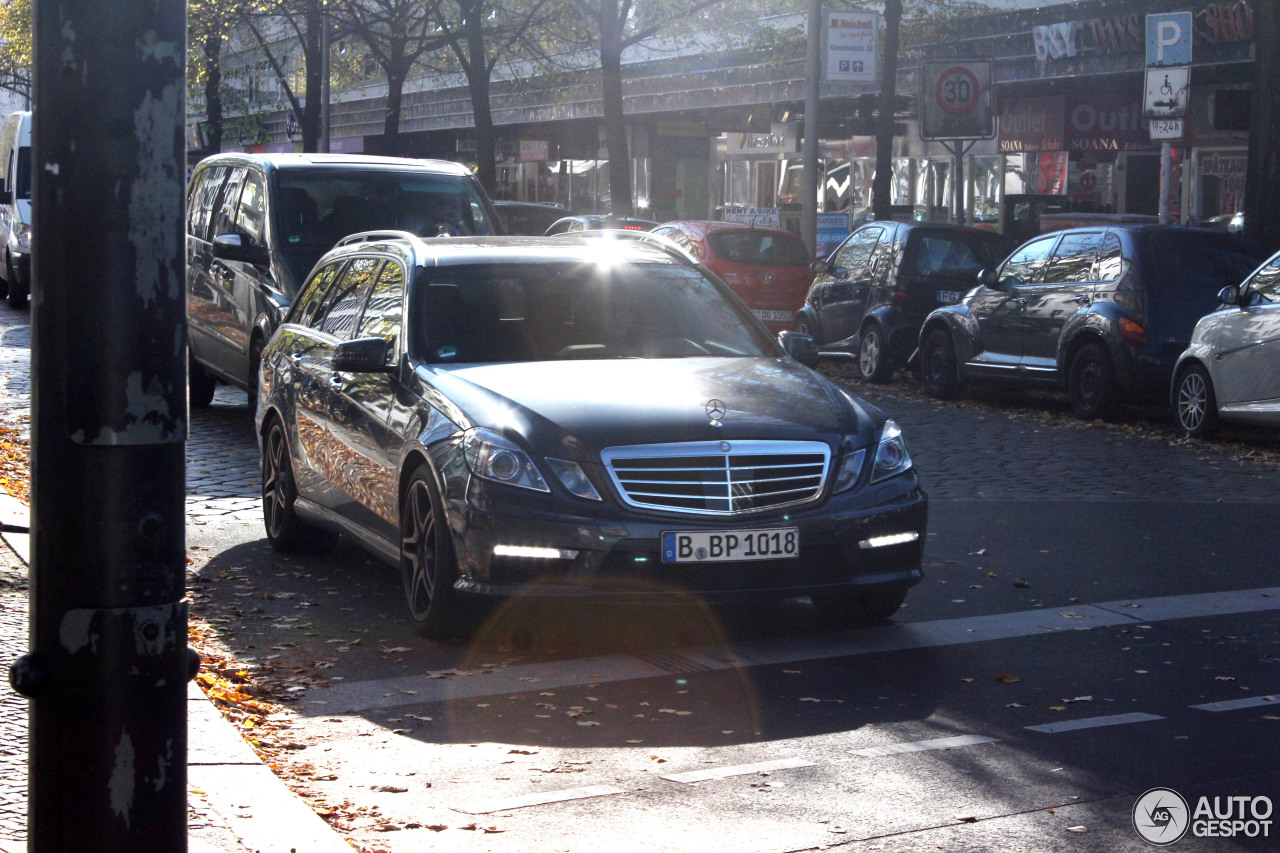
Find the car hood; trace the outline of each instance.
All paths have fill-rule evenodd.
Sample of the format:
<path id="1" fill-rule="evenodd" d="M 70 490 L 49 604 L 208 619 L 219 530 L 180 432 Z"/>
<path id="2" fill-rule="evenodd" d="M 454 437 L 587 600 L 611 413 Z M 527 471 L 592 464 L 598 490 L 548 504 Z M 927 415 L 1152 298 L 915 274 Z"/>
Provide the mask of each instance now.
<path id="1" fill-rule="evenodd" d="M 603 447 L 672 442 L 758 439 L 821 440 L 836 448 L 844 435 L 857 435 L 859 445 L 870 444 L 877 436 L 885 415 L 812 371 L 787 358 L 682 358 L 674 359 L 539 362 L 508 364 L 429 366 L 419 368 L 420 376 L 457 407 L 462 426 L 486 426 L 519 440 L 536 453 L 595 462 Z M 712 423 L 713 400 L 724 410 L 717 426 Z"/>

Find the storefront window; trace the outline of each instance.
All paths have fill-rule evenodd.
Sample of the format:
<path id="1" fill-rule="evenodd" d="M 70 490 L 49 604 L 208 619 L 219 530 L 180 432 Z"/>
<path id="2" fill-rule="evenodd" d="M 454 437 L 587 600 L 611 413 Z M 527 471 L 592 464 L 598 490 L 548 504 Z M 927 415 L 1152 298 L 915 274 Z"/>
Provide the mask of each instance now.
<path id="1" fill-rule="evenodd" d="M 1002 193 L 1002 171 L 1001 158 L 998 154 L 989 156 L 975 156 L 971 158 L 971 209 L 971 224 L 994 224 L 999 222 Z"/>

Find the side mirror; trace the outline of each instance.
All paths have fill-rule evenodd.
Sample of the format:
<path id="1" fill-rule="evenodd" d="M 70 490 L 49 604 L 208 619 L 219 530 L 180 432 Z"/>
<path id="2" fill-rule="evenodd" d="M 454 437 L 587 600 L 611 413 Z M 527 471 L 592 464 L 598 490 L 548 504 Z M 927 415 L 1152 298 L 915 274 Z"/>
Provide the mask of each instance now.
<path id="1" fill-rule="evenodd" d="M 244 262 L 257 266 L 267 266 L 271 260 L 269 250 L 265 247 L 245 243 L 241 236 L 236 234 L 223 234 L 214 237 L 212 243 L 212 253 L 214 257 L 224 260 Z"/>
<path id="2" fill-rule="evenodd" d="M 334 353 L 332 367 L 335 372 L 360 373 L 390 373 L 395 368 L 387 362 L 392 349 L 393 342 L 378 336 L 347 341 L 339 344 Z"/>
<path id="3" fill-rule="evenodd" d="M 831 266 L 826 258 L 820 258 L 813 261 L 810 266 L 811 270 L 816 274 L 825 274 L 829 272 L 831 268 Z"/>
<path id="4" fill-rule="evenodd" d="M 792 331 L 783 331 L 778 333 L 778 341 L 780 345 L 787 354 L 800 363 L 808 367 L 817 367 L 819 360 L 819 352 L 817 342 L 812 336 Z"/>
<path id="5" fill-rule="evenodd" d="M 1239 285 L 1229 285 L 1220 290 L 1217 296 L 1219 302 L 1224 305 L 1234 306 L 1240 304 L 1242 293 Z"/>
<path id="6" fill-rule="evenodd" d="M 978 274 L 977 279 L 980 284 L 990 288 L 996 288 L 999 282 L 997 269 L 989 268 L 984 268 Z"/>

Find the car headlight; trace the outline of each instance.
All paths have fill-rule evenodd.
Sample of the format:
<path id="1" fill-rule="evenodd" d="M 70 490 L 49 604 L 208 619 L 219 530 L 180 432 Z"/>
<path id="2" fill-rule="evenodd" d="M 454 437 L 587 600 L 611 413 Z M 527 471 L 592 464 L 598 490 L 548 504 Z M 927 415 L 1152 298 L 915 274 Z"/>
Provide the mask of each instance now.
<path id="1" fill-rule="evenodd" d="M 913 463 L 903 438 L 901 430 L 893 420 L 889 419 L 884 424 L 877 449 L 870 482 L 875 483 L 902 473 L 910 469 Z"/>
<path id="2" fill-rule="evenodd" d="M 842 446 L 834 488 L 835 493 L 846 491 L 854 485 L 863 467 L 866 455 L 866 448 L 854 448 L 850 439 L 846 438 Z"/>
<path id="3" fill-rule="evenodd" d="M 575 462 L 548 457 L 546 461 L 563 486 L 572 494 L 581 498 L 599 501 L 601 498 L 579 464 Z"/>
<path id="4" fill-rule="evenodd" d="M 31 242 L 31 227 L 27 224 L 20 223 L 15 231 L 19 248 L 25 250 L 30 250 Z"/>
<path id="5" fill-rule="evenodd" d="M 474 428 L 466 433 L 463 440 L 464 458 L 469 469 L 474 474 L 485 479 L 513 486 L 545 492 L 551 491 L 526 453 L 509 440 L 490 430 L 482 428 Z"/>

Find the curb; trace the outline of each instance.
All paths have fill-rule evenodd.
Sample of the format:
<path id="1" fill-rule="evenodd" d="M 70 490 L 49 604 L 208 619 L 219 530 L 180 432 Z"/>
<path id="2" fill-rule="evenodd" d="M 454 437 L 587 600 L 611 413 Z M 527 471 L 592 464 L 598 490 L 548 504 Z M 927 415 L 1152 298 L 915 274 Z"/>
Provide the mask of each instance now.
<path id="1" fill-rule="evenodd" d="M 188 849 L 195 853 L 351 853 L 352 847 L 271 772 L 193 681 L 187 685 L 188 775 L 188 812 L 196 800 L 217 818 L 206 825 L 193 824 L 189 829 Z M 29 508 L 8 494 L 0 493 L 0 522 L 9 527 L 27 528 L 29 521 Z M 0 533 L 0 537 L 28 567 L 30 535 L 11 530 Z M 19 853 L 26 850 L 26 844 L 0 841 L 0 853 Z"/>

